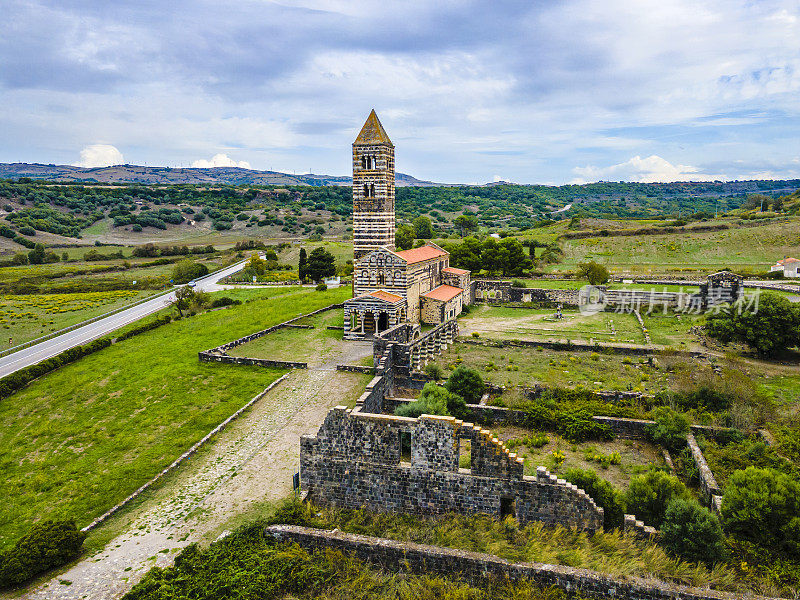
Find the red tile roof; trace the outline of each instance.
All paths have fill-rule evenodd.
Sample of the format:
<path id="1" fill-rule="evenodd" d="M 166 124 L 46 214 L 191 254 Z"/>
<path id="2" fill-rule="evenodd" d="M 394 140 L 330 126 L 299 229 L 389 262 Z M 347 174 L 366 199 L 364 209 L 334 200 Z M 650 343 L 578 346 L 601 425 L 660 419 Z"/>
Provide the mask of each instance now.
<path id="1" fill-rule="evenodd" d="M 799 260 L 795 258 L 786 258 L 786 259 L 778 261 L 777 265 L 778 264 L 783 265 L 791 264 L 796 262 L 800 262 L 800 260 Z"/>
<path id="2" fill-rule="evenodd" d="M 420 246 L 422 247 L 395 252 L 395 254 L 401 257 L 409 264 L 416 263 L 443 256 L 447 256 L 448 253 L 440 249 L 433 246 Z"/>
<path id="3" fill-rule="evenodd" d="M 461 275 L 470 274 L 470 271 L 468 270 L 452 267 L 447 267 L 442 270 L 442 271 L 446 273 L 456 274 L 457 275 Z"/>
<path id="4" fill-rule="evenodd" d="M 454 298 L 463 292 L 463 289 L 447 285 L 441 285 L 422 295 L 423 297 L 435 300 L 446 302 Z"/>
<path id="5" fill-rule="evenodd" d="M 368 295 L 387 302 L 394 303 L 403 300 L 402 296 L 391 293 L 384 290 L 378 290 L 366 294 Z"/>

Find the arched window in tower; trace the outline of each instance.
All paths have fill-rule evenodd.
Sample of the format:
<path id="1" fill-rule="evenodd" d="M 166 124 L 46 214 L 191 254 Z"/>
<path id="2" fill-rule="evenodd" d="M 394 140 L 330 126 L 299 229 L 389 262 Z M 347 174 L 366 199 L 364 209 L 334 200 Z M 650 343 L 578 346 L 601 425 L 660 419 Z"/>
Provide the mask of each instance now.
<path id="1" fill-rule="evenodd" d="M 364 184 L 364 197 L 370 197 L 370 189 L 369 184 Z"/>
<path id="2" fill-rule="evenodd" d="M 366 156 L 362 156 L 361 159 L 361 167 L 364 171 L 365 170 L 368 168 L 367 165 L 367 158 Z"/>
<path id="3" fill-rule="evenodd" d="M 377 285 L 380 286 L 384 286 L 385 284 L 385 275 L 383 272 L 379 272 L 377 278 Z"/>
<path id="4" fill-rule="evenodd" d="M 370 184 L 370 197 L 375 197 L 375 184 Z"/>

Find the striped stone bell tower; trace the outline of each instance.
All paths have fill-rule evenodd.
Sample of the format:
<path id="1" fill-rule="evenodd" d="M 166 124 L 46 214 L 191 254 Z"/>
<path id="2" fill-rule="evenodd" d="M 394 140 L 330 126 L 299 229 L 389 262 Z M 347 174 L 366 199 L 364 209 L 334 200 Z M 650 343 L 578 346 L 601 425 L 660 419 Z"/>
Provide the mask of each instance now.
<path id="1" fill-rule="evenodd" d="M 379 247 L 388 247 L 394 251 L 395 219 L 395 179 L 394 146 L 383 128 L 374 110 L 372 110 L 353 145 L 353 219 L 354 257 L 356 261 L 369 252 Z"/>

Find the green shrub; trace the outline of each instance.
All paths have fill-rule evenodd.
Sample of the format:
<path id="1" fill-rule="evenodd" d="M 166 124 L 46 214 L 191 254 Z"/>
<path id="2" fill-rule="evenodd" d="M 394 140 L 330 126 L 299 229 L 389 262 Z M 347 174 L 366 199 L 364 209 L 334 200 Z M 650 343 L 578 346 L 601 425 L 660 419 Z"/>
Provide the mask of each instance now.
<path id="1" fill-rule="evenodd" d="M 445 384 L 445 388 L 449 391 L 461 397 L 466 403 L 475 404 L 479 403 L 485 389 L 485 385 L 479 372 L 462 365 L 457 367 L 450 376 Z"/>
<path id="2" fill-rule="evenodd" d="M 466 404 L 463 398 L 432 382 L 427 382 L 423 388 L 421 395 L 417 401 L 398 406 L 395 411 L 396 416 L 417 417 L 423 414 L 438 415 L 450 415 L 458 417 L 464 416 Z"/>
<path id="3" fill-rule="evenodd" d="M 741 538 L 763 546 L 779 550 L 795 557 L 800 556 L 800 484 L 789 476 L 772 469 L 760 469 L 753 466 L 743 470 L 735 471 L 729 478 L 723 495 L 722 510 L 723 523 L 727 531 Z"/>
<path id="4" fill-rule="evenodd" d="M 143 324 L 133 328 L 119 335 L 116 339 L 118 342 L 135 336 L 145 332 L 167 324 L 171 322 L 172 318 L 170 315 L 165 315 L 147 323 Z"/>
<path id="5" fill-rule="evenodd" d="M 707 509 L 700 506 L 697 501 L 675 498 L 668 504 L 660 531 L 662 545 L 673 555 L 688 561 L 705 563 L 710 565 L 722 560 L 724 556 L 723 534 L 719 519 Z"/>
<path id="6" fill-rule="evenodd" d="M 674 499 L 681 499 L 688 500 L 693 497 L 683 484 L 674 476 L 656 469 L 651 469 L 647 473 L 633 477 L 626 493 L 626 501 L 627 511 L 646 523 L 655 527 L 660 528 L 669 503 Z"/>
<path id="7" fill-rule="evenodd" d="M 236 300 L 226 296 L 214 299 L 211 303 L 211 308 L 216 308 L 241 304 L 241 300 Z"/>
<path id="8" fill-rule="evenodd" d="M 672 410 L 667 407 L 659 407 L 654 412 L 654 424 L 647 427 L 646 432 L 649 438 L 656 443 L 661 445 L 673 451 L 679 451 L 682 447 L 686 445 L 686 435 L 690 430 L 688 418 L 684 415 Z"/>
<path id="9" fill-rule="evenodd" d="M 323 282 L 320 283 L 315 286 L 316 291 L 326 291 L 328 288 L 327 284 L 326 284 Z"/>
<path id="10" fill-rule="evenodd" d="M 426 365 L 424 372 L 428 378 L 434 381 L 440 381 L 443 377 L 443 371 L 441 367 L 434 363 Z"/>
<path id="11" fill-rule="evenodd" d="M 209 271 L 207 266 L 203 264 L 194 262 L 190 259 L 184 259 L 177 263 L 173 269 L 172 278 L 174 283 L 179 284 L 187 283 L 192 280 L 202 276 L 207 275 Z"/>
<path id="12" fill-rule="evenodd" d="M 594 471 L 573 468 L 567 470 L 564 475 L 564 479 L 584 490 L 604 511 L 604 530 L 622 529 L 624 524 L 625 502 L 624 494 L 610 483 L 600 478 Z"/>
<path id="13" fill-rule="evenodd" d="M 83 542 L 87 534 L 78 530 L 73 520 L 56 521 L 48 520 L 33 525 L 29 532 L 17 541 L 14 547 L 0 554 L 0 588 L 19 585 L 31 579 L 40 573 L 67 563 L 80 554 Z"/>

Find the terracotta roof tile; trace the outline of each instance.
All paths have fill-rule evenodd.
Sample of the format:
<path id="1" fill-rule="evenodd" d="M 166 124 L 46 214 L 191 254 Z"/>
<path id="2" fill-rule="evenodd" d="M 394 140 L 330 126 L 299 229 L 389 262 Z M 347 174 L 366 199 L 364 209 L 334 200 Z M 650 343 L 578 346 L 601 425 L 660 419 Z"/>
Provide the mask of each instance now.
<path id="1" fill-rule="evenodd" d="M 422 246 L 420 247 L 396 252 L 394 253 L 404 259 L 407 263 L 411 264 L 420 262 L 442 256 L 447 256 L 448 253 L 440 249 L 433 246 Z"/>
<path id="2" fill-rule="evenodd" d="M 447 267 L 442 270 L 442 271 L 446 273 L 456 274 L 457 275 L 461 275 L 470 274 L 470 271 L 468 270 L 452 267 Z"/>
<path id="3" fill-rule="evenodd" d="M 800 262 L 800 260 L 793 258 L 790 257 L 783 260 L 778 261 L 777 265 L 778 264 L 784 265 L 791 264 L 798 262 Z"/>
<path id="4" fill-rule="evenodd" d="M 423 297 L 435 300 L 446 302 L 454 298 L 463 292 L 463 289 L 447 285 L 441 285 L 422 295 Z"/>
<path id="5" fill-rule="evenodd" d="M 368 295 L 387 302 L 394 303 L 403 300 L 402 296 L 388 292 L 384 290 L 376 290 L 366 295 Z"/>

